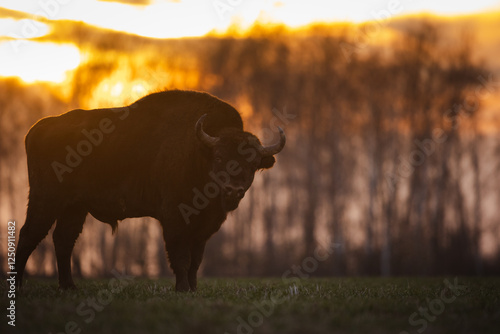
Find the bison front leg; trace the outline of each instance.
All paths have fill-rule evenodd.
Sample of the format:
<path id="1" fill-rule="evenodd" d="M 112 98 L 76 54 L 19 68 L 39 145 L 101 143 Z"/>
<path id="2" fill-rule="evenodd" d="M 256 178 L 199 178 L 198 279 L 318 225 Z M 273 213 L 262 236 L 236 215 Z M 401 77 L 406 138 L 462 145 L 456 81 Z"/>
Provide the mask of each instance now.
<path id="1" fill-rule="evenodd" d="M 197 291 L 197 272 L 202 261 L 206 241 L 201 242 L 194 242 L 191 248 L 191 262 L 190 267 L 188 273 L 188 279 L 190 287 L 192 291 Z"/>
<path id="2" fill-rule="evenodd" d="M 166 248 L 171 267 L 176 277 L 176 291 L 184 292 L 190 290 L 190 286 L 188 280 L 188 271 L 190 267 L 191 259 L 189 245 L 188 241 L 183 238 L 168 238 L 164 236 L 165 241 L 166 245 Z"/>

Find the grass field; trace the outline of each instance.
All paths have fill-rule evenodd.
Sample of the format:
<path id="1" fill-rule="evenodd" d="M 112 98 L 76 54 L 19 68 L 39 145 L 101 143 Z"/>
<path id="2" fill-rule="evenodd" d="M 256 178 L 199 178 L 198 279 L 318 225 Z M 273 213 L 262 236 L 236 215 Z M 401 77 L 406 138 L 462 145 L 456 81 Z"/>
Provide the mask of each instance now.
<path id="1" fill-rule="evenodd" d="M 20 295 L 16 296 L 16 328 L 8 326 L 6 318 L 2 316 L 1 332 L 30 333 L 233 333 L 458 333 L 500 333 L 500 278 L 333 278 L 290 280 L 285 282 L 280 279 L 223 279 L 201 278 L 197 293 L 175 293 L 172 279 L 149 280 L 122 277 L 107 280 L 80 280 L 76 282 L 79 287 L 76 291 L 57 291 L 57 282 L 50 280 L 29 280 Z M 5 292 L 5 279 L 1 285 Z"/>

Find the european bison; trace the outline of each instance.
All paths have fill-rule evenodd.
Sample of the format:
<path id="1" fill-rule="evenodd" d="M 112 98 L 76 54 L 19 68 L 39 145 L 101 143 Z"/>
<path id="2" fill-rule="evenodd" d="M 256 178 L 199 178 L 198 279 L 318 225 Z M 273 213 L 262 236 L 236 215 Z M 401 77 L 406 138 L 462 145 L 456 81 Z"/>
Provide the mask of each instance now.
<path id="1" fill-rule="evenodd" d="M 279 142 L 269 147 L 263 147 L 254 135 L 244 131 L 241 117 L 234 107 L 207 93 L 174 90 L 150 94 L 127 107 L 90 110 L 74 110 L 61 115 L 40 120 L 30 130 L 25 139 L 30 189 L 26 222 L 21 230 L 16 257 L 17 285 L 21 285 L 27 259 L 52 226 L 57 221 L 53 236 L 57 260 L 60 289 L 75 288 L 71 273 L 71 253 L 88 213 L 111 226 L 114 231 L 119 221 L 125 218 L 151 216 L 161 223 L 170 265 L 176 277 L 176 291 L 197 290 L 197 271 L 201 263 L 206 241 L 218 230 L 229 212 L 236 208 L 251 184 L 257 170 L 271 168 L 275 162 L 274 155 L 281 151 L 285 144 L 285 136 L 281 128 Z"/>

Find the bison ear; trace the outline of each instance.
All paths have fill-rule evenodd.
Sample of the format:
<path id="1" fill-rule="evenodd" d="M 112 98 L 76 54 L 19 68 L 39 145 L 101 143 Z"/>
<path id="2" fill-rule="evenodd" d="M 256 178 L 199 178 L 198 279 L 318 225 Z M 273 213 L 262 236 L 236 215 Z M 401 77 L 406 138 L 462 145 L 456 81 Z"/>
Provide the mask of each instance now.
<path id="1" fill-rule="evenodd" d="M 274 164 L 276 160 L 275 160 L 274 156 L 268 156 L 262 158 L 259 166 L 258 169 L 268 169 L 272 167 L 273 167 Z"/>

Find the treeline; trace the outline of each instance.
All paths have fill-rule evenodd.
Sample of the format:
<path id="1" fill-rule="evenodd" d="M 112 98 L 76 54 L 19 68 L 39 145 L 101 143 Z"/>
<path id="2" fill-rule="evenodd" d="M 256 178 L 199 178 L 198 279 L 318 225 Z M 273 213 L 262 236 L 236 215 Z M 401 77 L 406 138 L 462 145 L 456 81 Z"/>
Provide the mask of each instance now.
<path id="1" fill-rule="evenodd" d="M 102 82 L 110 77 L 149 84 L 148 89 L 181 88 L 205 90 L 234 104 L 241 112 L 247 127 L 268 144 L 277 139 L 276 124 L 285 129 L 288 141 L 274 168 L 259 175 L 240 206 L 208 244 L 202 270 L 205 275 L 281 275 L 291 268 L 308 266 L 310 275 L 403 275 L 486 274 L 500 272 L 499 225 L 498 217 L 500 149 L 499 132 L 484 131 L 481 116 L 486 96 L 499 93 L 500 80 L 475 58 L 473 33 L 444 34 L 427 20 L 391 30 L 390 39 L 360 43 L 359 31 L 350 26 L 341 30 L 318 26 L 305 33 L 294 35 L 282 29 L 255 28 L 246 38 L 217 37 L 164 41 L 139 40 L 135 37 L 107 40 L 105 33 L 83 41 L 80 49 L 88 51 L 88 60 L 74 73 L 69 106 L 50 94 L 50 89 L 7 82 L 0 83 L 12 91 L 1 95 L 0 188 L 2 219 L 12 213 L 22 223 L 27 188 L 25 161 L 22 139 L 30 125 L 41 116 L 60 113 L 75 107 L 86 108 L 116 102 L 96 94 Z M 122 222 L 114 238 L 108 227 L 89 218 L 74 253 L 74 271 L 83 275 L 109 275 L 111 268 L 123 268 L 135 275 L 169 275 L 159 226 L 149 218 Z M 51 275 L 55 274 L 55 259 L 51 239 L 45 239 L 27 268 L 34 274 Z M 134 93 L 119 96 L 123 102 L 132 102 Z M 100 49 L 91 50 L 93 41 Z"/>
<path id="2" fill-rule="evenodd" d="M 240 237 L 229 254 L 235 263 L 242 263 L 242 255 L 249 263 L 243 274 L 278 274 L 292 263 L 300 264 L 301 260 L 313 254 L 320 238 L 332 240 L 338 247 L 329 259 L 317 269 L 317 274 L 374 274 L 378 275 L 439 274 L 480 274 L 498 270 L 498 254 L 494 261 L 485 261 L 483 254 L 488 236 L 498 237 L 497 209 L 484 205 L 483 198 L 498 198 L 500 181 L 495 172 L 499 165 L 498 134 L 480 132 L 479 116 L 485 95 L 492 94 L 499 85 L 498 78 L 474 60 L 472 35 L 464 31 L 456 36 L 442 35 L 431 23 L 423 22 L 417 26 L 400 30 L 388 45 L 367 49 L 355 44 L 350 34 L 334 36 L 323 30 L 306 39 L 290 41 L 277 35 L 241 40 L 222 40 L 208 61 L 210 72 L 224 79 L 212 89 L 219 95 L 234 101 L 242 91 L 248 97 L 254 113 L 251 118 L 256 128 L 269 126 L 273 106 L 294 117 L 283 120 L 290 139 L 287 149 L 278 159 L 278 168 L 264 177 L 262 185 L 251 194 L 248 207 L 238 212 L 233 231 L 219 236 L 218 246 Z M 263 240 L 245 245 L 250 226 L 255 226 L 255 222 L 260 222 Z M 224 264 L 218 259 L 213 262 L 213 267 L 231 268 L 231 260 Z"/>

